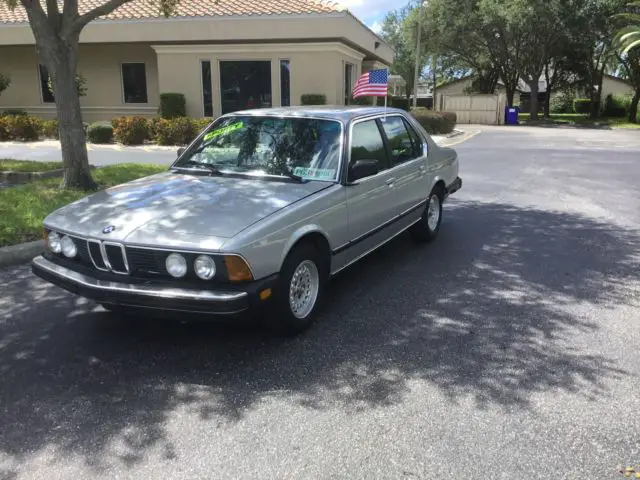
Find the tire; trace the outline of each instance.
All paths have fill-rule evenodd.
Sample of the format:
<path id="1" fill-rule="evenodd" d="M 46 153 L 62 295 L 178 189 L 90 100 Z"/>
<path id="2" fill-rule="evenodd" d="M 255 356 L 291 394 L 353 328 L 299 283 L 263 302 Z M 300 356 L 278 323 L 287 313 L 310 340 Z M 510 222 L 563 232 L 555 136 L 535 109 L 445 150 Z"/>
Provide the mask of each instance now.
<path id="1" fill-rule="evenodd" d="M 437 236 L 440 229 L 442 218 L 442 207 L 444 195 L 443 189 L 438 185 L 431 191 L 421 218 L 411 229 L 411 234 L 414 239 L 419 242 L 426 243 L 433 241 Z"/>
<path id="2" fill-rule="evenodd" d="M 322 299 L 328 275 L 329 263 L 311 243 L 303 243 L 292 250 L 287 257 L 283 265 L 271 308 L 267 315 L 267 322 L 270 329 L 276 333 L 287 336 L 297 335 L 307 330 L 314 323 L 318 309 Z"/>

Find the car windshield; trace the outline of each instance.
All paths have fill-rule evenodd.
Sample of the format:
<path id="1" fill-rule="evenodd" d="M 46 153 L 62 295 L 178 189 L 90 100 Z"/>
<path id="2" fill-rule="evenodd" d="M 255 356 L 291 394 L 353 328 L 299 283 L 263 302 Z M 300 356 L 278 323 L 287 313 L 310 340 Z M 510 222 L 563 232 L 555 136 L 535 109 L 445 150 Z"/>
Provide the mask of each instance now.
<path id="1" fill-rule="evenodd" d="M 300 179 L 327 181 L 337 181 L 339 173 L 342 127 L 338 121 L 320 119 L 238 115 L 220 119 L 210 126 L 207 130 L 176 163 L 173 167 L 198 168 L 199 163 L 204 168 L 213 168 L 220 172 L 247 173 L 294 177 Z"/>

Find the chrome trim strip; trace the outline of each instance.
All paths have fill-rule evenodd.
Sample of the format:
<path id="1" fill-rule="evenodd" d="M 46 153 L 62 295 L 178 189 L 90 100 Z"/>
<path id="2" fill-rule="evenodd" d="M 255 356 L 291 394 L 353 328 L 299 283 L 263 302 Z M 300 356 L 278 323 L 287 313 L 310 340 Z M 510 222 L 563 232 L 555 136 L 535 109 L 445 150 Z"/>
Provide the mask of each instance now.
<path id="1" fill-rule="evenodd" d="M 102 247 L 106 261 L 111 271 L 114 273 L 122 275 L 128 275 L 130 272 L 130 270 L 124 245 L 122 243 L 110 241 L 102 241 Z M 115 270 L 108 259 L 108 255 L 104 246 L 112 246 L 119 247 L 121 251 L 125 268 L 125 272 Z"/>
<path id="2" fill-rule="evenodd" d="M 167 298 L 183 300 L 224 302 L 236 301 L 245 298 L 248 294 L 245 292 L 216 292 L 208 290 L 190 290 L 178 288 L 170 288 L 154 287 L 99 280 L 61 266 L 57 265 L 41 256 L 39 256 L 33 259 L 33 264 L 39 268 L 62 279 L 68 280 L 80 285 L 94 290 L 128 294 L 134 294 L 151 297 Z"/>
<path id="3" fill-rule="evenodd" d="M 110 270 L 108 268 L 104 268 L 98 267 L 92 254 L 90 245 L 91 243 L 96 244 L 97 244 L 102 256 L 102 249 L 101 242 L 87 239 L 86 241 L 87 245 L 87 249 L 92 263 L 97 270 L 106 272 Z M 104 256 L 103 258 L 102 257 L 104 263 Z M 106 267 L 106 262 L 105 265 Z"/>

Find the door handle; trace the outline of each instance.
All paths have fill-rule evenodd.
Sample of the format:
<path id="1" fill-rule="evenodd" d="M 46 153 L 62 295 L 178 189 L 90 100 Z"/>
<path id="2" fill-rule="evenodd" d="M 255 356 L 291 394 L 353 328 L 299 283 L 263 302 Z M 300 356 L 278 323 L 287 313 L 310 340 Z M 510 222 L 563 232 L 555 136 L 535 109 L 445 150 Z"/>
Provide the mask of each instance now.
<path id="1" fill-rule="evenodd" d="M 390 186 L 390 188 L 394 184 L 396 179 L 395 178 L 391 178 L 385 181 L 386 185 Z"/>

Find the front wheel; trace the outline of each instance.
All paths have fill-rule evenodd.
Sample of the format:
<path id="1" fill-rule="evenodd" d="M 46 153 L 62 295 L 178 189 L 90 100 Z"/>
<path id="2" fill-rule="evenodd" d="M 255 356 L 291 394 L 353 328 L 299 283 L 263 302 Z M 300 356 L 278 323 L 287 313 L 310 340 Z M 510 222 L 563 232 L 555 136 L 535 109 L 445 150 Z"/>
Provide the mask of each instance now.
<path id="1" fill-rule="evenodd" d="M 311 244 L 303 244 L 293 250 L 285 261 L 280 276 L 273 307 L 268 316 L 268 322 L 270 327 L 277 332 L 286 335 L 295 335 L 308 329 L 314 321 L 323 294 L 328 272 L 327 262 Z"/>
<path id="2" fill-rule="evenodd" d="M 411 229 L 411 233 L 414 239 L 421 242 L 429 242 L 435 239 L 439 231 L 442 218 L 442 203 L 443 197 L 442 190 L 436 187 L 430 194 L 424 211 L 421 218 Z"/>

